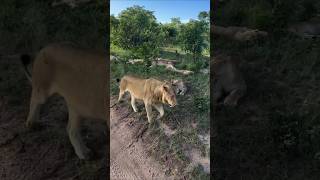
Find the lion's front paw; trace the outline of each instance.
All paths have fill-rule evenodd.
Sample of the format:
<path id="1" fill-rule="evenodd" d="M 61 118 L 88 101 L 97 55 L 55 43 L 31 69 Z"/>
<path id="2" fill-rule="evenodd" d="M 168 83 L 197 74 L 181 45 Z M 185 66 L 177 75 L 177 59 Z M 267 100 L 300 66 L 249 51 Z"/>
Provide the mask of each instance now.
<path id="1" fill-rule="evenodd" d="M 162 119 L 163 116 L 159 115 L 156 117 L 156 120 L 158 120 Z"/>
<path id="2" fill-rule="evenodd" d="M 237 101 L 233 100 L 229 98 L 226 98 L 224 101 L 224 105 L 227 106 L 233 107 L 237 106 Z"/>
<path id="3" fill-rule="evenodd" d="M 135 112 L 139 112 L 139 109 L 137 108 L 133 108 L 134 113 Z"/>
<path id="4" fill-rule="evenodd" d="M 79 159 L 84 160 L 89 160 L 93 158 L 93 153 L 90 149 L 86 148 L 84 148 L 82 153 L 81 153 L 78 155 Z"/>
<path id="5" fill-rule="evenodd" d="M 27 121 L 26 123 L 26 127 L 29 129 L 31 129 L 40 128 L 38 126 L 40 125 L 36 123 L 31 121 Z"/>

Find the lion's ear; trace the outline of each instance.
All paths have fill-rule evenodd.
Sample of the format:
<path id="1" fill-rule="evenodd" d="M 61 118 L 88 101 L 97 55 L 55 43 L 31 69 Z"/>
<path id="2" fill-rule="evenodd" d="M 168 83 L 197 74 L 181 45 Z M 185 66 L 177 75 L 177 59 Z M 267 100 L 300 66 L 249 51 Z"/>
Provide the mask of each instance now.
<path id="1" fill-rule="evenodd" d="M 163 90 L 167 92 L 168 91 L 168 87 L 164 85 L 162 86 Z"/>
<path id="2" fill-rule="evenodd" d="M 171 79 L 171 84 L 174 85 L 179 81 L 175 79 Z"/>

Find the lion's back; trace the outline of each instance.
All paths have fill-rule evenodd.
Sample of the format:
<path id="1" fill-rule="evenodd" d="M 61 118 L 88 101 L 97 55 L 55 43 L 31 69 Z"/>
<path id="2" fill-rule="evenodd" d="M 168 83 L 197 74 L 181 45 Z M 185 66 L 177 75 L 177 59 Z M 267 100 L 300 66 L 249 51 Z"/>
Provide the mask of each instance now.
<path id="1" fill-rule="evenodd" d="M 96 116 L 97 114 L 101 114 L 105 111 L 104 106 L 107 95 L 107 74 L 107 68 L 106 59 L 104 55 L 82 48 L 70 43 L 56 43 L 47 46 L 40 51 L 34 63 L 32 77 L 33 88 L 34 87 L 41 89 L 49 94 L 57 93 L 64 97 L 66 101 L 79 111 L 84 113 L 87 116 Z"/>

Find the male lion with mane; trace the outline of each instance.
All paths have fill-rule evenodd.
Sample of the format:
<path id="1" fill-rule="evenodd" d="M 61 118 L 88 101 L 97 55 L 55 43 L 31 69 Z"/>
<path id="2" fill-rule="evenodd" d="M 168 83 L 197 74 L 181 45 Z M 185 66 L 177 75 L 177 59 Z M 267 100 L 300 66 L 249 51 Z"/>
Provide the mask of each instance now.
<path id="1" fill-rule="evenodd" d="M 80 159 L 88 159 L 90 151 L 83 142 L 80 133 L 80 120 L 84 118 L 96 119 L 106 121 L 109 128 L 107 113 L 107 73 L 106 54 L 78 47 L 74 44 L 66 42 L 62 43 L 57 43 L 49 45 L 41 50 L 36 57 L 33 63 L 32 74 L 28 71 L 27 66 L 31 63 L 31 59 L 29 55 L 22 55 L 21 59 L 24 65 L 25 72 L 32 85 L 32 90 L 29 114 L 26 123 L 29 128 L 39 119 L 41 106 L 45 103 L 48 98 L 54 94 L 59 94 L 65 99 L 68 109 L 69 115 L 67 129 L 70 140 L 75 152 Z"/>
<path id="2" fill-rule="evenodd" d="M 135 104 L 135 99 L 143 100 L 146 110 L 149 124 L 153 123 L 151 115 L 152 111 L 152 106 L 161 114 L 156 118 L 157 120 L 163 117 L 164 113 L 163 104 L 169 104 L 171 108 L 177 105 L 175 92 L 170 82 L 164 81 L 160 81 L 154 78 L 144 79 L 137 77 L 127 75 L 121 78 L 119 89 L 120 89 L 118 103 L 121 99 L 125 92 L 129 92 L 131 96 L 131 105 L 134 111 L 135 112 L 139 112 Z"/>

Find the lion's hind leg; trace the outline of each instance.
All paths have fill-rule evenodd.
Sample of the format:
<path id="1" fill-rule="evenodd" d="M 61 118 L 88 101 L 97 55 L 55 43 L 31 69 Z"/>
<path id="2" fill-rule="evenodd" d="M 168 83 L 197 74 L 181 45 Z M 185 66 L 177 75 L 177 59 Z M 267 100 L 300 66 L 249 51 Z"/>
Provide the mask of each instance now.
<path id="1" fill-rule="evenodd" d="M 32 92 L 30 104 L 30 107 L 28 117 L 26 122 L 26 126 L 29 128 L 33 128 L 32 127 L 37 120 L 39 120 L 40 116 L 40 111 L 42 106 L 46 101 L 49 96 L 44 93 L 40 93 L 42 92 L 38 89 L 33 89 Z"/>
<path id="2" fill-rule="evenodd" d="M 81 119 L 77 113 L 71 109 L 69 111 L 69 118 L 67 128 L 69 138 L 77 156 L 81 159 L 88 159 L 88 158 L 90 151 L 85 145 L 82 140 L 80 132 L 80 121 Z"/>
<path id="3" fill-rule="evenodd" d="M 134 112 L 138 112 L 138 110 L 135 103 L 135 98 L 134 95 L 133 97 L 131 93 L 131 105 L 134 111 Z"/>
<path id="4" fill-rule="evenodd" d="M 120 88 L 119 95 L 118 102 L 120 102 L 122 98 L 125 93 L 125 91 L 121 89 Z"/>

